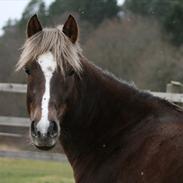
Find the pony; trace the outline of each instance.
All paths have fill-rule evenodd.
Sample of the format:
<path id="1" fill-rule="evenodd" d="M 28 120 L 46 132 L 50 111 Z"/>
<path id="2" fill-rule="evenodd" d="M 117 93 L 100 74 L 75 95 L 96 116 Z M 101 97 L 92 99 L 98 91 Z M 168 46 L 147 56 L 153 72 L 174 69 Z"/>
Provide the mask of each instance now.
<path id="1" fill-rule="evenodd" d="M 57 142 L 60 142 L 69 161 L 73 169 L 74 177 L 76 183 L 183 183 L 183 110 L 179 107 L 169 102 L 142 91 L 131 85 L 118 79 L 108 72 L 102 70 L 87 59 L 83 54 L 78 39 L 78 29 L 77 22 L 71 14 L 65 23 L 54 28 L 43 28 L 36 14 L 32 16 L 27 25 L 27 38 L 23 47 L 22 53 L 16 67 L 19 70 L 24 68 L 27 75 L 27 107 L 31 122 L 30 127 L 30 133 L 33 144 L 38 148 L 42 150 L 48 150 L 54 147 Z"/>

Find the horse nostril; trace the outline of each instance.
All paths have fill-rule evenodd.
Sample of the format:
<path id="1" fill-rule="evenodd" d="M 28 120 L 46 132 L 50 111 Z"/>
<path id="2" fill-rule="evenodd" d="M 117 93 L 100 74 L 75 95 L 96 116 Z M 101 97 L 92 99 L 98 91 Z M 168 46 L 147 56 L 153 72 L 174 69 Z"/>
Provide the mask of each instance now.
<path id="1" fill-rule="evenodd" d="M 31 133 L 32 137 L 39 138 L 39 139 L 43 139 L 57 137 L 58 133 L 58 126 L 56 122 L 55 121 L 51 121 L 48 129 L 46 133 L 42 133 L 37 127 L 37 123 L 34 121 L 32 121 L 31 126 Z"/>
<path id="2" fill-rule="evenodd" d="M 50 124 L 48 132 L 49 132 L 49 136 L 54 137 L 58 135 L 58 126 L 56 122 L 55 121 L 51 121 Z"/>
<path id="3" fill-rule="evenodd" d="M 34 121 L 32 121 L 31 126 L 31 133 L 33 137 L 37 137 L 37 138 L 41 137 L 41 132 L 38 130 L 37 129 L 36 125 L 38 124 Z"/>
<path id="4" fill-rule="evenodd" d="M 37 136 L 36 123 L 35 121 L 32 121 L 31 126 L 31 133 L 33 136 Z"/>

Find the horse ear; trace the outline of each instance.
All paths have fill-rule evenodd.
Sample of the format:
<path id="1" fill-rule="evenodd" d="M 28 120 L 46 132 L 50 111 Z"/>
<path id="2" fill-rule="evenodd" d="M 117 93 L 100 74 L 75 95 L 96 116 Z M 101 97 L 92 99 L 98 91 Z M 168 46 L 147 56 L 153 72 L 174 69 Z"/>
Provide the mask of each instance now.
<path id="1" fill-rule="evenodd" d="M 36 14 L 32 16 L 28 22 L 27 27 L 27 36 L 28 38 L 41 31 L 42 31 L 42 28 L 41 23 L 40 23 L 38 18 Z"/>
<path id="2" fill-rule="evenodd" d="M 78 35 L 78 28 L 75 18 L 71 15 L 69 15 L 69 16 L 63 27 L 63 33 L 68 37 L 69 37 L 73 44 L 74 43 L 77 41 Z"/>

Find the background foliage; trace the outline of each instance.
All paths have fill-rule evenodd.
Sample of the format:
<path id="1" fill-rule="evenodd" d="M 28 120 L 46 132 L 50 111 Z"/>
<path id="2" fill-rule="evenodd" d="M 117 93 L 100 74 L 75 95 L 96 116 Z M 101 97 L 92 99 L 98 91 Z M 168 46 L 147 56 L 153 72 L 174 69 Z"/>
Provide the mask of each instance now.
<path id="1" fill-rule="evenodd" d="M 162 24 L 164 30 L 166 30 L 169 34 L 170 38 L 174 44 L 178 46 L 182 45 L 183 41 L 183 1 L 181 0 L 138 0 L 140 1 L 134 0 L 126 0 L 125 4 L 126 8 L 135 13 L 143 16 L 154 17 Z"/>

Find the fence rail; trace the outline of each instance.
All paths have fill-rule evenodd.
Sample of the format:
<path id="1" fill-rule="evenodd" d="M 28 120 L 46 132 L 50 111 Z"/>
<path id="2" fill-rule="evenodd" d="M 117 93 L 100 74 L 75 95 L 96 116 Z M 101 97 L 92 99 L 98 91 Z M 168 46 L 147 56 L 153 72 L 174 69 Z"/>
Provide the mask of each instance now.
<path id="1" fill-rule="evenodd" d="M 14 126 L 19 127 L 29 127 L 30 121 L 28 118 L 16 117 L 10 117 L 4 116 L 0 116 L 0 126 L 7 126 L 16 127 Z"/>
<path id="2" fill-rule="evenodd" d="M 175 93 L 170 93 L 156 92 L 150 92 L 151 94 L 158 97 L 163 98 L 171 102 L 178 103 L 183 103 L 183 94 Z"/>
<path id="3" fill-rule="evenodd" d="M 26 84 L 22 84 L 8 83 L 0 83 L 0 91 L 3 92 L 19 93 L 26 93 L 27 88 Z"/>

